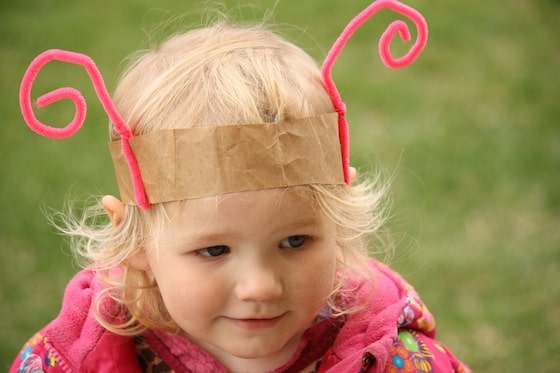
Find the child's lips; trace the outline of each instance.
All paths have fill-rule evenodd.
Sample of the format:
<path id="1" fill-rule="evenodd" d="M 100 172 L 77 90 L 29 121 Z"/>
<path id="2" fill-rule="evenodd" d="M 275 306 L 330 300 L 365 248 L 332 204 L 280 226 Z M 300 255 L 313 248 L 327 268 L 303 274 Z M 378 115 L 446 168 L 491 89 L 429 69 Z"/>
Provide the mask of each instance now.
<path id="1" fill-rule="evenodd" d="M 251 330 L 257 330 L 268 329 L 272 328 L 278 324 L 284 317 L 285 313 L 278 316 L 262 316 L 254 317 L 232 318 L 227 318 L 230 320 L 236 325 L 244 329 Z"/>

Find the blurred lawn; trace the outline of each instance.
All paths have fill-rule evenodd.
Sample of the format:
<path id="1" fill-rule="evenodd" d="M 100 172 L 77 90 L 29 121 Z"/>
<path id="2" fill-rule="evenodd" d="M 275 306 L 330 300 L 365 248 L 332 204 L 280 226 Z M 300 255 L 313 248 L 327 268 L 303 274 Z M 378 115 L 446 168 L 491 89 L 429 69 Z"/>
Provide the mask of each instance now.
<path id="1" fill-rule="evenodd" d="M 397 248 L 392 264 L 412 281 L 439 320 L 440 338 L 478 372 L 556 372 L 560 346 L 560 320 L 556 314 L 560 304 L 560 125 L 560 77 L 559 2 L 554 0 L 489 2 L 480 0 L 458 2 L 409 0 L 429 20 L 430 42 L 417 62 L 404 70 L 390 71 L 382 66 L 375 51 L 377 39 L 393 14 L 387 11 L 373 18 L 350 42 L 335 69 L 335 79 L 348 106 L 352 133 L 352 160 L 363 172 L 372 171 L 394 177 L 390 227 Z M 90 194 L 117 193 L 106 146 L 107 120 L 81 68 L 58 64 L 49 65 L 40 75 L 34 95 L 67 84 L 83 90 L 90 107 L 85 128 L 74 138 L 60 142 L 37 137 L 26 128 L 19 113 L 17 96 L 22 73 L 33 57 L 47 48 L 69 49 L 92 55 L 112 90 L 125 55 L 146 45 L 146 32 L 173 15 L 184 15 L 180 23 L 200 24 L 198 9 L 202 1 L 142 0 L 80 2 L 65 0 L 0 1 L 0 108 L 5 122 L 0 128 L 1 169 L 0 188 L 0 268 L 1 272 L 0 339 L 0 369 L 5 371 L 27 338 L 57 313 L 64 286 L 76 268 L 63 241 L 46 222 L 41 207 L 60 209 L 68 192 L 82 200 Z M 287 37 L 321 60 L 345 23 L 369 1 L 279 0 L 274 13 L 276 22 L 298 27 L 285 27 Z M 252 4 L 250 0 L 224 1 L 245 19 L 257 19 L 277 1 L 261 0 L 255 8 L 236 6 Z M 57 108 L 41 110 L 39 116 L 50 123 L 67 123 L 73 114 L 70 105 L 60 104 Z"/>

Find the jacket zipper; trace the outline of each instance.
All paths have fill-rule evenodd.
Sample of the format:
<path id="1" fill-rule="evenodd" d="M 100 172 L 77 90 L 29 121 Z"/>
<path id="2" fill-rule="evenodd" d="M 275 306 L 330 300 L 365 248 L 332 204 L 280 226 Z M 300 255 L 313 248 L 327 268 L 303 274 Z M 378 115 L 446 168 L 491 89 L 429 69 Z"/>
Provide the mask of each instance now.
<path id="1" fill-rule="evenodd" d="M 365 352 L 362 358 L 361 369 L 360 367 L 359 373 L 366 373 L 375 363 L 376 359 L 373 354 L 369 353 L 370 352 Z"/>

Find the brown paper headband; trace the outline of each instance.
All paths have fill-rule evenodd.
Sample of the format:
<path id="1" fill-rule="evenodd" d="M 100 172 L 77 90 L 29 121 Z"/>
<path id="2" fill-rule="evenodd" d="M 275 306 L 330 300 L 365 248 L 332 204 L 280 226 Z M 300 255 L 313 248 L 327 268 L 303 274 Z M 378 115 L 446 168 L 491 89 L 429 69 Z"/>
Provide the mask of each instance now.
<path id="1" fill-rule="evenodd" d="M 135 137 L 129 140 L 139 165 L 148 199 L 151 204 L 245 191 L 309 184 L 344 184 L 337 125 L 337 112 L 321 116 L 272 124 L 233 125 L 163 130 Z M 134 189 L 126 161 L 121 150 L 121 140 L 109 143 L 122 200 L 130 205 L 135 203 Z"/>
<path id="2" fill-rule="evenodd" d="M 428 33 L 426 21 L 418 11 L 396 0 L 376 0 L 351 20 L 330 49 L 321 67 L 324 86 L 330 97 L 337 116 L 337 144 L 332 143 L 333 135 L 330 127 L 324 137 L 321 133 L 325 128 L 320 125 L 332 120 L 312 118 L 301 120 L 310 124 L 301 132 L 295 126 L 293 122 L 276 125 L 250 125 L 168 131 L 135 137 L 110 98 L 101 75 L 94 62 L 89 56 L 78 53 L 54 49 L 43 52 L 34 59 L 26 70 L 20 86 L 19 99 L 22 113 L 27 125 L 34 131 L 46 137 L 59 139 L 71 136 L 79 130 L 85 120 L 86 104 L 80 92 L 70 87 L 59 88 L 40 96 L 36 101 L 39 108 L 63 99 L 71 99 L 76 109 L 75 116 L 69 124 L 62 128 L 49 126 L 36 119 L 31 102 L 31 88 L 41 68 L 50 61 L 56 60 L 83 66 L 92 80 L 95 91 L 121 140 L 111 146 L 123 199 L 144 209 L 159 201 L 188 198 L 204 195 L 294 185 L 317 183 L 326 184 L 340 183 L 340 172 L 345 183 L 350 183 L 349 150 L 349 130 L 346 118 L 346 107 L 332 78 L 332 67 L 349 39 L 360 26 L 380 10 L 390 9 L 413 21 L 417 31 L 416 41 L 404 56 L 395 58 L 391 53 L 390 44 L 397 33 L 403 41 L 409 41 L 411 37 L 408 25 L 402 20 L 393 21 L 382 34 L 379 43 L 379 53 L 386 66 L 393 68 L 402 67 L 413 62 L 426 45 Z M 178 155 L 181 161 L 165 166 L 164 158 Z M 213 167 L 209 168 L 206 152 L 211 153 Z M 274 153 L 268 153 L 267 147 L 256 149 L 264 145 L 273 145 Z M 163 144 L 174 147 L 172 152 L 168 151 L 162 152 Z M 241 143 L 227 136 L 237 136 L 245 140 Z M 233 157 L 219 155 L 224 150 Z M 179 146 L 187 149 L 175 154 Z M 157 166 L 148 166 L 152 161 L 157 162 Z M 193 181 L 201 185 L 193 189 Z M 177 185 L 166 185 L 172 180 Z M 265 134 L 273 139 L 264 140 Z M 211 133 L 218 138 L 211 139 Z M 257 167 L 248 168 L 249 164 Z"/>

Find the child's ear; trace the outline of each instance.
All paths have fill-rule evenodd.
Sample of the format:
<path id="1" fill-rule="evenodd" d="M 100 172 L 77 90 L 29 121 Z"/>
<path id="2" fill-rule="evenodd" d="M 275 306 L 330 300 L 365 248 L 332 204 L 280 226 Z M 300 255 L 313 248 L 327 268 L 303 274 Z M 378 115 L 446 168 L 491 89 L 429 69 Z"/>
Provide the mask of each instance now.
<path id="1" fill-rule="evenodd" d="M 106 211 L 108 216 L 112 223 L 113 227 L 118 227 L 122 222 L 125 216 L 126 212 L 126 205 L 117 198 L 111 195 L 107 195 L 102 198 L 101 204 Z M 126 264 L 130 266 L 140 270 L 149 271 L 149 265 L 144 251 L 142 251 L 128 258 Z"/>
<path id="2" fill-rule="evenodd" d="M 103 197 L 101 202 L 108 215 L 113 227 L 117 227 L 121 223 L 125 216 L 126 210 L 125 204 L 115 197 L 110 195 L 107 195 Z"/>
<path id="3" fill-rule="evenodd" d="M 356 168 L 352 167 L 349 167 L 349 171 L 350 185 L 352 184 L 357 177 L 357 172 Z"/>

